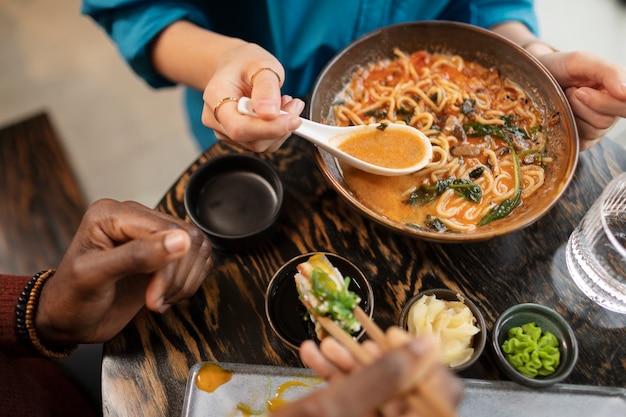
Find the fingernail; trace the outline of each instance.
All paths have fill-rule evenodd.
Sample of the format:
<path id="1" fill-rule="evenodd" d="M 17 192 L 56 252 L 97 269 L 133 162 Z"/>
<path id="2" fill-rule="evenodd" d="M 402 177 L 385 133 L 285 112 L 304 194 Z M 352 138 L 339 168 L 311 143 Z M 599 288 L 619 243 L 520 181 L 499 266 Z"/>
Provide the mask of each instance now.
<path id="1" fill-rule="evenodd" d="M 158 310 L 159 313 L 163 313 L 168 310 L 171 306 L 171 304 L 163 304 Z"/>
<path id="2" fill-rule="evenodd" d="M 171 304 L 166 304 L 163 296 L 160 299 L 156 301 L 155 305 L 156 309 L 159 313 L 162 313 L 169 309 L 171 306 Z"/>
<path id="3" fill-rule="evenodd" d="M 578 89 L 575 94 L 576 94 L 576 96 L 581 102 L 586 104 L 589 97 L 589 93 L 586 90 L 582 89 Z"/>
<path id="4" fill-rule="evenodd" d="M 297 104 L 296 108 L 298 112 L 298 113 L 302 113 L 305 107 L 305 103 L 301 101 L 300 100 Z"/>
<path id="5" fill-rule="evenodd" d="M 174 253 L 179 252 L 185 250 L 186 244 L 185 236 L 183 231 L 174 231 L 167 234 L 164 241 L 164 245 L 166 249 L 169 253 Z"/>

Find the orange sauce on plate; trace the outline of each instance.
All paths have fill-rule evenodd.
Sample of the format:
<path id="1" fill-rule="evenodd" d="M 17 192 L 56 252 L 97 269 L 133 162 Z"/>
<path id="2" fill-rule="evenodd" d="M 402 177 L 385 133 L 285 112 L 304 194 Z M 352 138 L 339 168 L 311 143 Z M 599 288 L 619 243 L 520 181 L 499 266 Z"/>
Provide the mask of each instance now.
<path id="1" fill-rule="evenodd" d="M 233 373 L 222 368 L 217 365 L 208 363 L 203 365 L 196 375 L 196 386 L 201 390 L 208 392 L 213 392 L 222 385 L 228 382 L 233 377 Z"/>
<path id="2" fill-rule="evenodd" d="M 315 389 L 315 384 L 311 384 L 296 380 L 283 382 L 277 389 L 274 396 L 270 399 L 270 393 L 268 392 L 261 410 L 255 410 L 245 403 L 238 403 L 237 410 L 245 417 L 249 417 L 262 414 L 266 411 L 272 412 L 277 410 L 290 403 L 288 392 L 294 388 L 301 387 Z M 200 390 L 211 393 L 218 389 L 221 386 L 229 382 L 233 376 L 233 372 L 225 369 L 216 364 L 210 363 L 205 363 L 199 370 L 195 378 L 196 387 Z M 270 387 L 271 385 L 271 377 L 268 375 L 268 381 Z"/>
<path id="3" fill-rule="evenodd" d="M 279 386 L 276 393 L 275 398 L 268 400 L 268 411 L 273 412 L 277 410 L 290 402 L 284 398 L 284 393 L 290 389 L 290 388 L 299 386 L 302 387 L 311 387 L 311 385 L 298 381 L 287 381 Z"/>

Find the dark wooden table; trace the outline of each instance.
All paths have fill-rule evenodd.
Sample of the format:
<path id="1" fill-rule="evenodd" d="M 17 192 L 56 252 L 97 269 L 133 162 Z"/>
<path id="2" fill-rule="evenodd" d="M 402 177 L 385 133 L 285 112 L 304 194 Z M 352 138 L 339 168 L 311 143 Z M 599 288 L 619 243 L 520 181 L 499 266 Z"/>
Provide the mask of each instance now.
<path id="1" fill-rule="evenodd" d="M 85 198 L 64 150 L 62 143 L 53 126 L 52 122 L 46 113 L 37 113 L 14 122 L 0 129 L 0 270 L 4 273 L 29 275 L 43 268 L 57 266 L 77 229 L 87 206 Z"/>
<path id="2" fill-rule="evenodd" d="M 436 244 L 399 236 L 356 214 L 325 182 L 314 161 L 313 151 L 305 141 L 292 137 L 278 153 L 264 157 L 272 162 L 282 175 L 286 190 L 283 213 L 274 238 L 245 253 L 214 253 L 215 267 L 195 297 L 161 315 L 143 312 L 114 339 L 106 344 L 103 362 L 103 406 L 105 416 L 177 416 L 181 414 L 187 375 L 191 365 L 203 360 L 271 365 L 302 366 L 296 354 L 280 342 L 270 329 L 264 314 L 264 293 L 271 276 L 282 264 L 298 254 L 314 251 L 328 251 L 343 255 L 355 262 L 371 280 L 375 296 L 374 318 L 383 327 L 396 324 L 404 301 L 424 288 L 447 287 L 464 293 L 482 308 L 490 331 L 500 311 L 516 303 L 535 302 L 554 308 L 574 327 L 580 349 L 578 364 L 565 383 L 604 386 L 626 386 L 626 316 L 603 310 L 585 297 L 570 278 L 565 261 L 564 250 L 568 236 L 610 179 L 626 169 L 626 151 L 609 139 L 581 155 L 574 181 L 556 206 L 537 223 L 521 231 L 486 242 L 470 244 Z M 207 158 L 235 150 L 219 143 L 195 161 L 165 195 L 157 208 L 174 216 L 185 217 L 183 194 L 190 173 Z M 505 379 L 495 366 L 488 347 L 479 361 L 459 376 L 468 378 Z"/>

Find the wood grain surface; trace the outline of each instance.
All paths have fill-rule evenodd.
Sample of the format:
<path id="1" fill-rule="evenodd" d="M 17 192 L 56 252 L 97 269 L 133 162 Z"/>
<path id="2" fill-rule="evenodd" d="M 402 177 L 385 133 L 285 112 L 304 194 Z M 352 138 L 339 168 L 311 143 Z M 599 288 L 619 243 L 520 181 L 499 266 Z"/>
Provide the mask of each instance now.
<path id="1" fill-rule="evenodd" d="M 533 302 L 551 307 L 563 315 L 575 330 L 580 349 L 578 364 L 565 383 L 626 387 L 626 316 L 608 312 L 589 301 L 573 283 L 566 267 L 564 251 L 568 236 L 610 179 L 626 169 L 626 151 L 608 139 L 581 156 L 575 178 L 563 197 L 549 213 L 533 225 L 521 231 L 485 242 L 468 244 L 436 244 L 400 236 L 356 214 L 324 181 L 314 161 L 313 150 L 307 142 L 292 137 L 278 153 L 261 156 L 273 164 L 281 174 L 286 190 L 282 215 L 272 238 L 248 251 L 239 253 L 214 252 L 215 266 L 196 296 L 161 315 L 143 312 L 122 332 L 105 346 L 103 366 L 103 406 L 105 416 L 180 416 L 189 367 L 202 360 L 273 365 L 302 366 L 296 353 L 281 343 L 271 330 L 265 318 L 264 294 L 270 278 L 281 265 L 296 255 L 313 251 L 329 251 L 345 256 L 359 266 L 371 282 L 374 292 L 374 319 L 382 327 L 397 324 L 404 302 L 420 290 L 445 287 L 460 291 L 476 303 L 483 310 L 489 331 L 501 311 L 516 303 Z M 186 181 L 199 164 L 216 155 L 237 151 L 219 143 L 195 161 L 165 195 L 157 208 L 175 216 L 186 218 L 183 197 Z M 506 379 L 495 366 L 489 346 L 477 363 L 461 373 L 461 377 L 488 379 Z"/>
<path id="2" fill-rule="evenodd" d="M 56 267 L 75 233 L 86 208 L 85 200 L 57 135 L 46 113 L 40 113 L 16 122 L 0 130 L 0 269 L 4 273 L 29 275 L 46 268 Z"/>

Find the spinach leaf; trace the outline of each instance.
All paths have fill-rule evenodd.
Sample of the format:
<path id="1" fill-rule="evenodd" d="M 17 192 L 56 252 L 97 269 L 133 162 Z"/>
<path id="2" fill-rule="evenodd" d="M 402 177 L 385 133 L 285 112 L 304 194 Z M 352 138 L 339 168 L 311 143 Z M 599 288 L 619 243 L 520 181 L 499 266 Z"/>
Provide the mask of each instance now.
<path id="1" fill-rule="evenodd" d="M 465 124 L 464 129 L 469 136 L 483 136 L 487 134 L 498 137 L 506 142 L 513 160 L 513 164 L 515 181 L 514 185 L 515 189 L 515 194 L 510 198 L 493 207 L 478 223 L 479 226 L 483 226 L 491 222 L 508 216 L 521 202 L 521 197 L 522 189 L 520 164 L 518 155 L 511 140 L 507 135 L 508 134 L 523 138 L 528 139 L 526 132 L 513 124 L 513 116 L 503 116 L 502 118 L 505 122 L 504 126 L 499 127 L 491 125 L 486 125 L 478 123 L 473 123 Z"/>
<path id="2" fill-rule="evenodd" d="M 483 226 L 493 221 L 506 217 L 521 203 L 521 196 L 522 190 L 520 165 L 518 156 L 513 146 L 509 143 L 509 148 L 513 161 L 515 181 L 514 185 L 515 189 L 515 194 L 510 198 L 503 201 L 499 204 L 490 209 L 490 211 L 482 217 L 477 226 Z"/>
<path id="3" fill-rule="evenodd" d="M 526 139 L 526 140 L 530 139 L 526 131 L 513 123 L 513 115 L 505 115 L 500 118 L 505 121 L 504 130 L 519 139 Z"/>
<path id="4" fill-rule="evenodd" d="M 442 180 L 438 180 L 433 184 L 423 184 L 416 190 L 412 192 L 406 202 L 406 204 L 413 205 L 418 204 L 423 205 L 428 203 L 445 192 L 448 189 L 453 189 L 455 193 L 469 201 L 476 203 L 480 202 L 482 195 L 482 190 L 478 184 L 466 179 L 455 179 L 452 177 Z"/>
<path id="5" fill-rule="evenodd" d="M 463 179 L 457 179 L 448 187 L 454 190 L 456 194 L 462 197 L 471 202 L 476 203 L 480 203 L 482 196 L 482 191 L 481 187 L 477 184 L 469 180 Z"/>
<path id="6" fill-rule="evenodd" d="M 403 120 L 406 124 L 410 124 L 411 119 L 414 113 L 414 109 L 412 108 L 406 107 L 402 104 L 399 109 L 396 110 L 396 118 L 400 120 Z"/>
<path id="7" fill-rule="evenodd" d="M 467 123 L 463 125 L 466 135 L 471 136 L 484 136 L 488 135 L 497 137 L 502 139 L 509 143 L 511 142 L 507 137 L 507 133 L 517 138 L 529 140 L 527 132 L 526 131 L 513 123 L 513 116 L 505 116 L 500 117 L 505 123 L 500 126 L 483 124 L 476 122 Z"/>
<path id="8" fill-rule="evenodd" d="M 406 204 L 413 205 L 419 204 L 422 205 L 427 204 L 440 195 L 447 189 L 454 179 L 452 178 L 441 180 L 437 180 L 434 185 L 424 183 L 416 190 L 412 192 L 406 202 Z"/>
<path id="9" fill-rule="evenodd" d="M 472 179 L 476 179 L 480 177 L 484 173 L 485 167 L 481 165 L 472 170 L 469 174 L 469 178 Z"/>
<path id="10" fill-rule="evenodd" d="M 444 222 L 440 219 L 431 215 L 428 215 L 425 221 L 425 224 L 428 228 L 438 232 L 444 232 L 448 230 L 448 229 Z"/>
<path id="11" fill-rule="evenodd" d="M 488 125 L 475 122 L 463 124 L 463 128 L 467 136 L 485 136 L 489 135 L 504 139 L 505 134 L 503 130 L 499 127 L 494 125 Z"/>
<path id="12" fill-rule="evenodd" d="M 383 119 L 387 118 L 387 108 L 381 108 L 377 109 L 373 109 L 363 114 L 367 117 L 373 117 L 377 119 Z"/>

